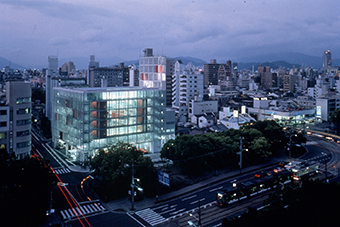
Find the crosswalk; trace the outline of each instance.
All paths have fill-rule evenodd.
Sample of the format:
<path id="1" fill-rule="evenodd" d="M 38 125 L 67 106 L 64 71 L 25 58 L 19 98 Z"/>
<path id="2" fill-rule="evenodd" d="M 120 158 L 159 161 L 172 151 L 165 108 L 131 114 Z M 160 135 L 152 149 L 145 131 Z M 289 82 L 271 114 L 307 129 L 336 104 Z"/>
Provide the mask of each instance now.
<path id="1" fill-rule="evenodd" d="M 91 204 L 81 205 L 78 207 L 76 207 L 60 211 L 60 212 L 64 221 L 66 219 L 71 219 L 77 216 L 81 216 L 94 213 L 99 212 L 105 211 L 106 209 L 104 206 L 99 203 L 93 203 Z"/>
<path id="2" fill-rule="evenodd" d="M 54 169 L 54 172 L 59 175 L 68 173 L 72 172 L 67 168 L 61 168 L 59 169 Z"/>
<path id="3" fill-rule="evenodd" d="M 149 208 L 139 211 L 138 210 L 135 214 L 142 218 L 144 220 L 152 226 L 162 223 L 166 221 L 167 221 L 167 219 L 163 217 L 159 214 Z"/>

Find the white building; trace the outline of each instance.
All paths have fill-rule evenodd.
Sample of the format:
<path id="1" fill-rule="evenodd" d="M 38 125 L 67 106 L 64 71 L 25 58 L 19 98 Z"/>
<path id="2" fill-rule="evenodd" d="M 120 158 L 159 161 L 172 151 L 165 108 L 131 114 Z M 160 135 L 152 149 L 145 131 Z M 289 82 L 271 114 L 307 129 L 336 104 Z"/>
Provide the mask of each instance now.
<path id="1" fill-rule="evenodd" d="M 187 70 L 183 70 L 182 64 L 178 60 L 175 64 L 175 72 L 173 76 L 172 95 L 172 108 L 174 108 L 178 117 L 183 116 L 188 117 L 189 113 L 189 102 L 192 100 L 203 100 L 203 74 L 198 71 Z"/>
<path id="2" fill-rule="evenodd" d="M 316 117 L 321 120 L 324 121 L 328 121 L 329 117 L 331 116 L 332 112 L 339 108 L 340 108 L 340 95 L 338 95 L 336 96 L 324 97 L 316 99 Z"/>
<path id="3" fill-rule="evenodd" d="M 207 113 L 213 113 L 217 115 L 218 111 L 218 101 L 216 100 L 203 101 L 199 101 L 191 100 L 189 103 L 189 118 L 194 115 L 201 115 Z"/>

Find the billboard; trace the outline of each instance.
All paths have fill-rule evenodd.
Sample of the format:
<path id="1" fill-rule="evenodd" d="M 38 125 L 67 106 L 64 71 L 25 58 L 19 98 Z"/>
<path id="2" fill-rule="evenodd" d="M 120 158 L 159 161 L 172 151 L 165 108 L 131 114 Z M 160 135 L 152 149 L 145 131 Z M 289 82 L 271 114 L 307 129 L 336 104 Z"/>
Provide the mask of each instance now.
<path id="1" fill-rule="evenodd" d="M 158 171 L 158 179 L 160 183 L 166 186 L 170 187 L 170 181 L 169 174 L 166 173 L 159 170 Z"/>
<path id="2" fill-rule="evenodd" d="M 317 118 L 321 118 L 321 106 L 316 106 L 316 116 Z"/>

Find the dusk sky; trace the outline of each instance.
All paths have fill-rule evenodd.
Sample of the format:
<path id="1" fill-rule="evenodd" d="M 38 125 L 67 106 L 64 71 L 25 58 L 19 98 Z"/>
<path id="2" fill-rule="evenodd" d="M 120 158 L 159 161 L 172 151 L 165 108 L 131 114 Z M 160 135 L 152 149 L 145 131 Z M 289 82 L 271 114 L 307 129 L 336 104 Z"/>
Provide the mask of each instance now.
<path id="1" fill-rule="evenodd" d="M 331 50 L 333 58 L 339 58 L 340 52 L 340 1 L 329 0 L 175 0 L 24 0 L 0 0 L 0 56 L 25 66 L 47 65 L 47 59 L 49 55 L 58 55 L 59 58 L 88 57 L 93 54 L 99 59 L 111 57 L 116 57 L 120 60 L 134 60 L 139 58 L 144 48 L 154 48 L 154 55 L 163 55 L 171 57 L 182 56 L 191 56 L 207 61 L 213 58 L 218 60 L 233 59 L 270 53 L 285 52 L 295 52 L 315 56 L 321 56 L 324 50 Z"/>

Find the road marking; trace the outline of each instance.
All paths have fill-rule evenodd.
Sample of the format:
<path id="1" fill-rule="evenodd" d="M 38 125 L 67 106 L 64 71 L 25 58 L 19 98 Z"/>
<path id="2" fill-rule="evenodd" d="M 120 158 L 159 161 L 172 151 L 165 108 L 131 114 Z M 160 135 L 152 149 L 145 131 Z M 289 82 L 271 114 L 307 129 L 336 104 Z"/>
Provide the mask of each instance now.
<path id="1" fill-rule="evenodd" d="M 196 195 L 195 195 L 182 199 L 182 201 L 188 200 L 194 198 L 198 196 Z"/>
<path id="2" fill-rule="evenodd" d="M 223 188 L 223 186 L 220 186 L 220 187 L 209 190 L 209 192 L 212 192 Z"/>
<path id="3" fill-rule="evenodd" d="M 195 201 L 190 203 L 191 205 L 199 202 L 200 201 L 204 201 L 205 199 L 206 198 L 201 198 L 203 199 L 197 200 Z"/>

